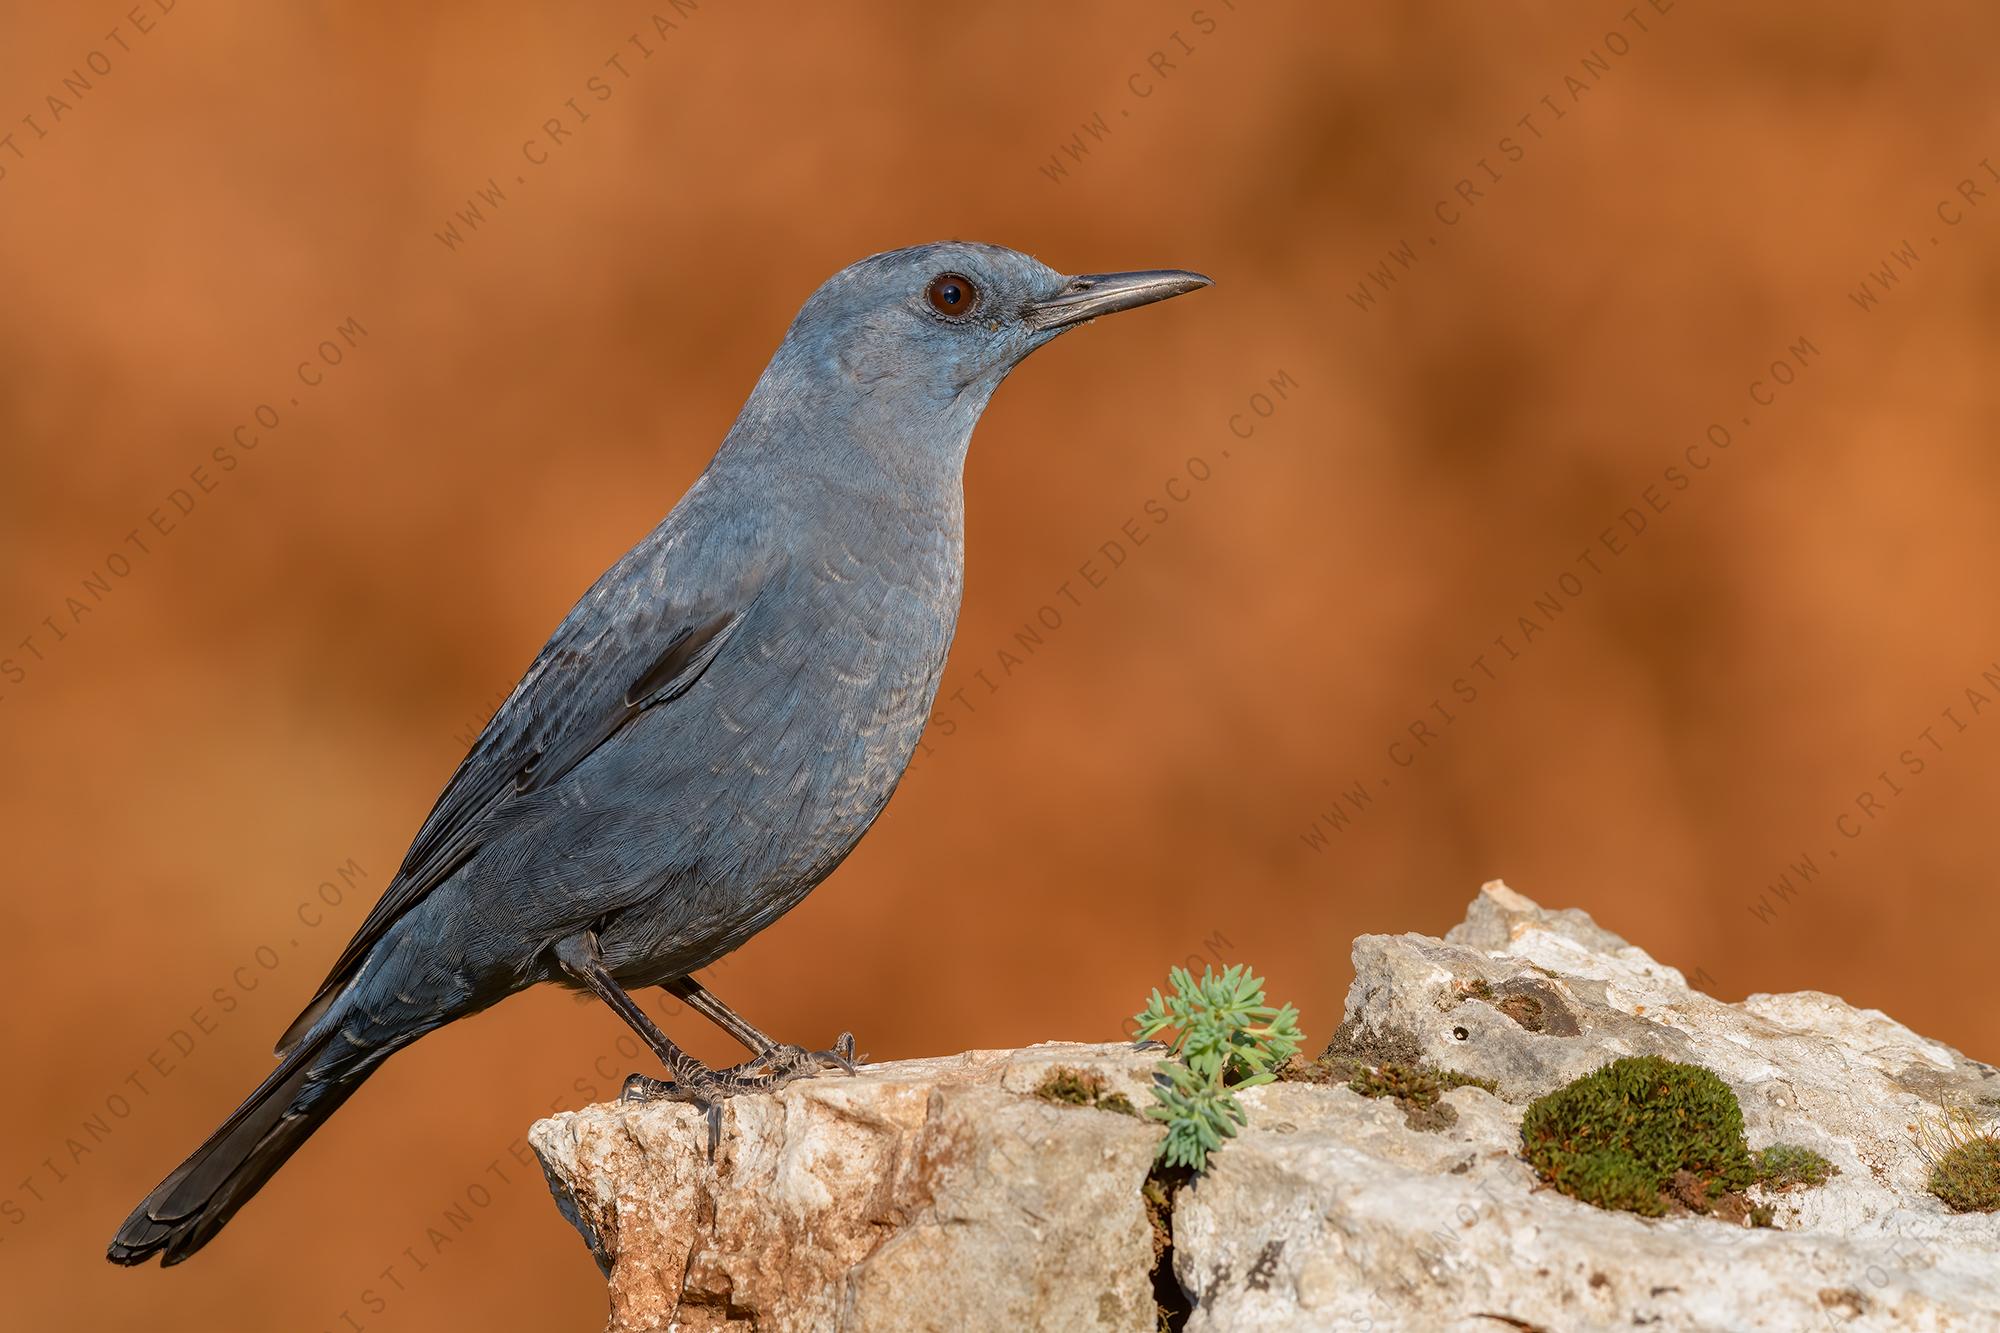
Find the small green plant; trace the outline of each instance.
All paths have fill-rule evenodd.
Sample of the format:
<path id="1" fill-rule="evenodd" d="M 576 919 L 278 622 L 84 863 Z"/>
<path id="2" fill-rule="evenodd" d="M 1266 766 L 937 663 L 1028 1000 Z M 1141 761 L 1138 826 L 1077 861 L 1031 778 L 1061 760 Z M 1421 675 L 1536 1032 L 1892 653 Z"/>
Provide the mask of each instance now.
<path id="1" fill-rule="evenodd" d="M 1173 994 L 1164 997 L 1157 988 L 1134 1019 L 1139 1039 L 1155 1039 L 1172 1032 L 1166 1043 L 1169 1057 L 1156 1066 L 1161 1079 L 1154 1087 L 1156 1102 L 1145 1114 L 1166 1124 L 1168 1130 L 1157 1154 L 1163 1166 L 1203 1170 L 1208 1156 L 1248 1121 L 1235 1090 L 1271 1082 L 1277 1068 L 1297 1052 L 1303 1040 L 1294 1007 L 1266 1004 L 1263 981 L 1242 965 L 1231 965 L 1218 976 L 1208 967 L 1198 983 L 1185 968 L 1175 967 L 1168 975 Z"/>
<path id="2" fill-rule="evenodd" d="M 1756 1182 L 1774 1191 L 1818 1187 L 1838 1171 L 1824 1156 L 1813 1150 L 1798 1145 L 1776 1144 L 1755 1153 Z"/>
<path id="3" fill-rule="evenodd" d="M 1926 1188 L 1956 1212 L 1992 1212 L 2000 1209 L 2000 1137 L 1969 1108 L 1945 1101 L 1936 1120 L 1925 1117 L 1909 1127 L 1917 1148 L 1931 1166 Z"/>
<path id="4" fill-rule="evenodd" d="M 1757 1172 L 1745 1145 L 1741 1110 L 1735 1095 L 1715 1073 L 1700 1067 L 1647 1056 L 1620 1059 L 1529 1104 L 1521 1129 L 1524 1155 L 1546 1181 L 1570 1196 L 1599 1207 L 1659 1217 L 1675 1201 L 1704 1212 L 1711 1201 L 1751 1185 Z"/>

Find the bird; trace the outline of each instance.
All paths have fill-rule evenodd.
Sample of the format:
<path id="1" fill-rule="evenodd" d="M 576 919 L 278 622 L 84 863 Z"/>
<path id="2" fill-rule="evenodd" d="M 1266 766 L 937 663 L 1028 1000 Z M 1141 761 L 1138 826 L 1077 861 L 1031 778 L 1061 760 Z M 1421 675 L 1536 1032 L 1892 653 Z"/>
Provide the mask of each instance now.
<path id="1" fill-rule="evenodd" d="M 974 427 L 1003 379 L 1032 352 L 1085 322 L 1213 285 L 1199 272 L 1156 270 L 1070 276 L 1003 246 L 949 240 L 888 251 L 844 267 L 807 298 L 704 471 L 664 519 L 604 572 L 565 616 L 459 764 L 382 895 L 276 1048 L 277 1066 L 228 1119 L 130 1213 L 106 1251 L 115 1264 L 178 1263 L 197 1253 L 386 1059 L 426 1034 L 544 981 L 596 995 L 639 1033 L 670 1077 L 630 1076 L 623 1099 L 676 1099 L 705 1109 L 714 1153 L 724 1099 L 855 1063 L 850 1034 L 820 1052 L 773 1040 L 727 1007 L 693 976 L 779 919 L 839 866 L 881 813 L 906 771 L 933 704 L 958 619 L 964 571 L 964 467 Z M 742 1065 L 711 1070 L 678 1047 L 631 995 L 663 986 L 753 1053 Z"/>

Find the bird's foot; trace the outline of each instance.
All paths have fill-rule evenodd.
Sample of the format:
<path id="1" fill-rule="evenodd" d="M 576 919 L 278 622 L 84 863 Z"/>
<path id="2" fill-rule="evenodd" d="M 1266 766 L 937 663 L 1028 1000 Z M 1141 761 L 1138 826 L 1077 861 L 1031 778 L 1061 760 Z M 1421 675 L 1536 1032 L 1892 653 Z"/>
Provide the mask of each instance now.
<path id="1" fill-rule="evenodd" d="M 780 1085 L 781 1081 L 771 1075 L 745 1074 L 739 1068 L 714 1071 L 690 1061 L 691 1068 L 675 1073 L 685 1075 L 668 1082 L 638 1073 L 628 1075 L 619 1099 L 627 1104 L 666 1100 L 693 1105 L 704 1112 L 708 1130 L 708 1156 L 712 1161 L 720 1144 L 722 1103 L 731 1097 L 770 1090 Z"/>
<path id="2" fill-rule="evenodd" d="M 854 1037 L 851 1032 L 843 1032 L 830 1050 L 812 1051 L 787 1043 L 775 1044 L 751 1060 L 720 1072 L 728 1076 L 770 1079 L 769 1086 L 775 1087 L 830 1069 L 852 1075 L 866 1057 L 856 1057 Z"/>
<path id="3" fill-rule="evenodd" d="M 750 1061 L 715 1071 L 689 1059 L 685 1067 L 672 1069 L 675 1079 L 663 1080 L 639 1073 L 628 1075 L 619 1100 L 628 1103 L 674 1101 L 695 1106 L 704 1111 L 709 1131 L 709 1155 L 712 1160 L 720 1141 L 722 1103 L 733 1096 L 772 1091 L 799 1078 L 833 1068 L 852 1074 L 865 1057 L 856 1057 L 853 1034 L 843 1033 L 831 1049 L 812 1052 L 791 1044 L 776 1044 Z"/>

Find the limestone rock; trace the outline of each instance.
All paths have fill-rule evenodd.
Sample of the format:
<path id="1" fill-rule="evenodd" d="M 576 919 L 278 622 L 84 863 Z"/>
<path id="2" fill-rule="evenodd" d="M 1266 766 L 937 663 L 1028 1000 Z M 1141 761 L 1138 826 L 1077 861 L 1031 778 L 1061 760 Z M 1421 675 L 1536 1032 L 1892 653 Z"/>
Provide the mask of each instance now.
<path id="1" fill-rule="evenodd" d="M 1283 1084 L 1246 1092 L 1253 1129 L 1216 1156 L 1210 1173 L 1179 1197 L 1174 1216 L 1175 1272 L 1196 1303 L 1190 1331 L 1493 1328 L 1708 1330 L 2000 1328 L 2000 1216 L 1954 1214 L 1925 1191 L 1926 1166 L 1905 1128 L 1949 1098 L 1962 1106 L 2000 1108 L 2000 1073 L 1887 1018 L 1823 994 L 1755 995 L 1734 1006 L 1689 989 L 1681 975 L 1576 912 L 1549 912 L 1495 881 L 1447 938 L 1363 936 L 1354 943 L 1355 976 L 1337 1046 L 1430 1063 L 1495 1080 L 1500 1096 L 1462 1087 L 1444 1096 L 1459 1118 L 1439 1133 L 1411 1132 L 1394 1106 L 1346 1091 Z M 1752 1149 L 1783 1141 L 1817 1149 L 1840 1170 L 1824 1187 L 1771 1195 L 1776 1228 L 1753 1229 L 1703 1216 L 1653 1220 L 1599 1210 L 1542 1187 L 1519 1152 L 1522 1104 L 1623 1055 L 1656 1054 L 1713 1068 L 1739 1094 Z"/>
<path id="2" fill-rule="evenodd" d="M 530 1135 L 561 1208 L 586 1239 L 609 1279 L 612 1333 L 646 1330 L 1012 1330 L 1045 1328 L 1153 1333 L 1152 1234 L 1140 1193 L 1161 1131 L 1131 1114 L 1052 1104 L 1031 1095 L 1052 1068 L 1092 1069 L 1141 1105 L 1156 1056 L 1129 1047 L 1050 1044 L 1015 1052 L 993 1051 L 864 1067 L 855 1077 L 822 1077 L 726 1103 L 721 1148 L 710 1163 L 705 1120 L 681 1104 L 599 1105 L 539 1122 Z"/>
<path id="3" fill-rule="evenodd" d="M 2000 1329 L 2000 1215 L 1953 1213 L 1925 1190 L 1926 1165 L 1907 1128 L 1946 1101 L 2000 1115 L 2000 1073 L 1875 1012 L 1812 992 L 1720 1003 L 1578 911 L 1548 911 L 1494 881 L 1447 937 L 1364 936 L 1353 944 L 1355 975 L 1335 1048 L 1374 1062 L 1426 1063 L 1492 1080 L 1498 1095 L 1463 1086 L 1442 1097 L 1452 1114 L 1416 1116 L 1338 1085 L 1284 1082 L 1244 1092 L 1251 1122 L 1173 1202 L 1164 1292 L 1191 1304 L 1190 1333 L 1278 1330 L 1955 1330 Z M 559 1203 L 609 1275 L 612 1330 L 1155 1330 L 1155 1241 L 1141 1197 L 1161 1130 L 1154 1122 L 1105 1110 L 1054 1105 L 1032 1094 L 1055 1066 L 1089 1069 L 1144 1108 L 1156 1053 L 1129 1047 L 1052 1045 L 875 1066 L 728 1102 L 719 1155 L 710 1163 L 701 1116 L 679 1105 L 596 1106 L 539 1123 L 531 1134 Z M 1772 1208 L 1774 1226 L 1760 1230 L 1706 1215 L 1649 1219 L 1599 1210 L 1542 1187 L 1520 1154 L 1519 1125 L 1526 1102 L 1623 1055 L 1655 1054 L 1710 1067 L 1738 1093 L 1753 1150 L 1781 1141 L 1816 1149 L 1839 1169 L 1823 1187 L 1752 1196 Z"/>

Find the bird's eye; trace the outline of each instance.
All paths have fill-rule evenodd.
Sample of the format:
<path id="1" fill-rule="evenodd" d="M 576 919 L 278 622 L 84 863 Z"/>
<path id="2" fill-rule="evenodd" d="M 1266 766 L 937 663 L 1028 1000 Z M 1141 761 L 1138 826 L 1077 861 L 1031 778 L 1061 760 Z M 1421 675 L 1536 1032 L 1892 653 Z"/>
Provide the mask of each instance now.
<path id="1" fill-rule="evenodd" d="M 944 273 L 935 278 L 927 288 L 927 297 L 933 308 L 941 314 L 955 318 L 967 314 L 977 301 L 977 289 L 971 281 L 962 275 L 954 273 Z"/>

